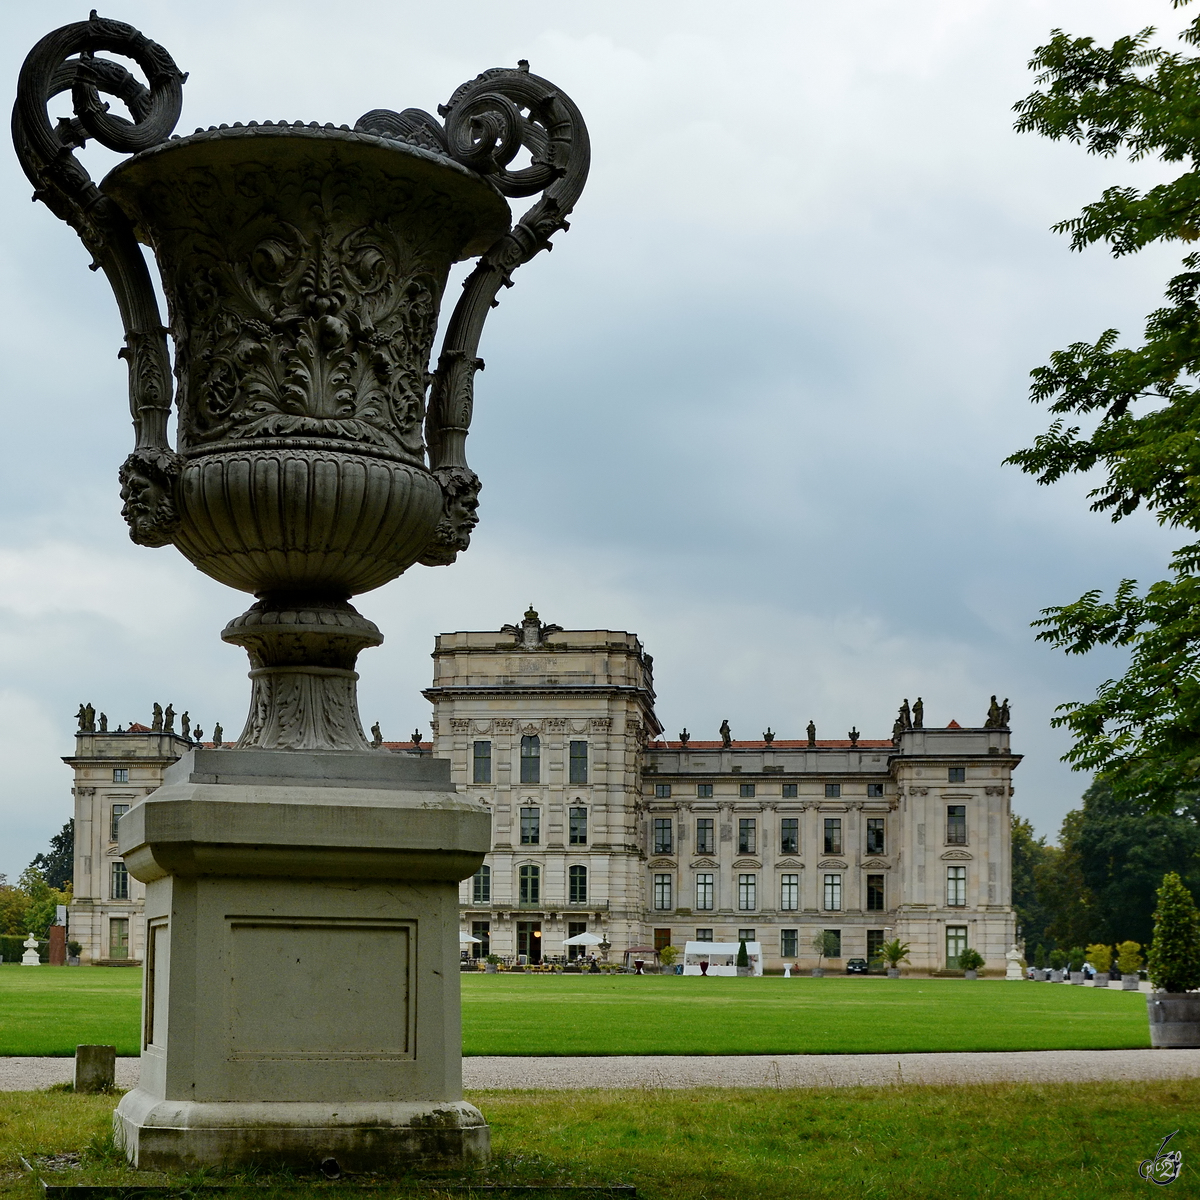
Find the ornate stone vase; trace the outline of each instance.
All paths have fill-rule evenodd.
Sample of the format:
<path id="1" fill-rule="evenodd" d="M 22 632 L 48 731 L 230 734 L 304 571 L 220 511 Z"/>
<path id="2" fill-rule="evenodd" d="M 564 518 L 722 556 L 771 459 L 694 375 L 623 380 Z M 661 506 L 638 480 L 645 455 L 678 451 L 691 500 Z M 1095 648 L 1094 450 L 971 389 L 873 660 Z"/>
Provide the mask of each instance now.
<path id="1" fill-rule="evenodd" d="M 589 160 L 588 133 L 574 103 L 527 67 L 489 70 L 457 90 L 439 112 L 374 110 L 350 126 L 250 122 L 171 136 L 181 111 L 183 76 L 168 53 L 129 25 L 93 17 L 50 33 L 30 53 L 21 72 L 12 126 L 18 155 L 41 200 L 77 232 L 112 285 L 125 327 L 135 448 L 119 471 L 124 514 L 135 543 L 175 546 L 202 572 L 257 599 L 221 636 L 249 651 L 253 697 L 239 749 L 366 750 L 356 699 L 356 655 L 383 637 L 349 602 L 417 564 L 448 565 L 469 543 L 481 484 L 464 457 L 481 329 L 500 288 L 561 229 L 585 182 Z M 480 256 L 450 317 L 434 370 L 430 369 L 447 275 L 453 263 Z M 96 186 L 74 155 L 90 139 L 131 155 Z M 138 241 L 153 248 L 168 306 L 175 375 L 155 294 Z M 514 226 L 506 197 L 534 196 L 534 205 Z M 72 114 L 52 123 L 47 104 L 69 92 Z M 142 68 L 147 84 L 102 53 L 124 55 Z M 125 103 L 131 120 L 111 113 L 102 93 Z M 177 417 L 175 446 L 166 432 L 173 405 Z M 523 149 L 529 165 L 509 169 Z"/>

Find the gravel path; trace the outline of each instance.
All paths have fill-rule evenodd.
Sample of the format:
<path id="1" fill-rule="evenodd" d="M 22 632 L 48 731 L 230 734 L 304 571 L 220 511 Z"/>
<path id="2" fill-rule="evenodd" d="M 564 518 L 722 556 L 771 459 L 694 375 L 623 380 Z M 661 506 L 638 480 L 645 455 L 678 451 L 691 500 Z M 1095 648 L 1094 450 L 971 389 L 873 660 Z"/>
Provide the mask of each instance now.
<path id="1" fill-rule="evenodd" d="M 465 1086 L 468 1090 L 529 1089 L 750 1087 L 787 1088 L 1002 1082 L 1070 1082 L 1166 1079 L 1200 1077 L 1200 1050 L 1140 1050 L 848 1055 L 714 1056 L 641 1056 L 554 1058 L 472 1057 L 463 1060 Z M 0 1091 L 42 1089 L 74 1078 L 72 1058 L 0 1058 Z M 117 1059 L 117 1086 L 135 1087 L 139 1074 L 138 1059 Z"/>

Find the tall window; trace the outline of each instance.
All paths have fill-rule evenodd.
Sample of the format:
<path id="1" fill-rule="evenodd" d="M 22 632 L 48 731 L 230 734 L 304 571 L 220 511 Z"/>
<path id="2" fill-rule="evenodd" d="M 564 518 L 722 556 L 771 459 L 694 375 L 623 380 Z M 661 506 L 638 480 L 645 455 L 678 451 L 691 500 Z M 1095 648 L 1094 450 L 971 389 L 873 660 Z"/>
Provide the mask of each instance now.
<path id="1" fill-rule="evenodd" d="M 842 876 L 838 874 L 824 874 L 824 910 L 829 911 L 840 911 L 842 907 Z"/>
<path id="2" fill-rule="evenodd" d="M 527 864 L 520 866 L 518 876 L 519 890 L 518 895 L 520 904 L 535 904 L 540 903 L 540 866 Z"/>
<path id="3" fill-rule="evenodd" d="M 714 907 L 714 875 L 710 873 L 698 873 L 695 878 L 696 890 L 695 906 L 698 911 L 711 911 Z"/>
<path id="4" fill-rule="evenodd" d="M 958 956 L 967 949 L 967 926 L 946 926 L 946 964 L 948 969 L 958 969 Z"/>
<path id="5" fill-rule="evenodd" d="M 569 747 L 569 784 L 588 784 L 588 745 L 586 741 L 571 741 Z"/>
<path id="6" fill-rule="evenodd" d="M 713 942 L 713 929 L 709 928 L 697 928 L 696 933 L 695 940 L 699 942 Z"/>
<path id="7" fill-rule="evenodd" d="M 881 818 L 868 818 L 866 822 L 866 853 L 881 855 L 885 853 L 885 820 Z"/>
<path id="8" fill-rule="evenodd" d="M 829 854 L 840 854 L 842 850 L 842 822 L 840 818 L 824 818 L 824 853 Z"/>
<path id="9" fill-rule="evenodd" d="M 966 774 L 965 767 L 948 767 L 948 782 L 965 782 L 966 778 Z"/>
<path id="10" fill-rule="evenodd" d="M 867 911 L 885 911 L 885 878 L 883 874 L 868 874 L 867 879 Z"/>
<path id="11" fill-rule="evenodd" d="M 588 898 L 587 875 L 587 867 L 580 865 L 572 865 L 569 869 L 568 875 L 569 895 L 569 902 L 573 904 L 581 904 L 586 903 Z"/>
<path id="12" fill-rule="evenodd" d="M 118 834 L 118 821 L 129 809 L 129 804 L 114 804 L 111 811 L 110 834 L 110 841 L 117 842 Z"/>
<path id="13" fill-rule="evenodd" d="M 670 798 L 671 794 L 671 784 L 659 783 L 655 785 L 655 798 L 661 799 Z"/>
<path id="14" fill-rule="evenodd" d="M 869 962 L 880 959 L 885 938 L 885 929 L 867 929 L 867 958 Z"/>
<path id="15" fill-rule="evenodd" d="M 587 809 L 583 807 L 572 807 L 569 811 L 569 845 L 586 845 L 588 840 L 587 831 Z"/>
<path id="16" fill-rule="evenodd" d="M 655 818 L 653 822 L 653 853 L 667 855 L 671 854 L 673 850 L 672 819 L 668 818 Z"/>
<path id="17" fill-rule="evenodd" d="M 785 959 L 795 959 L 798 955 L 798 929 L 780 929 L 780 947 L 781 957 Z"/>
<path id="18" fill-rule="evenodd" d="M 111 865 L 111 900 L 129 900 L 129 877 L 126 865 L 122 860 L 116 860 Z"/>
<path id="19" fill-rule="evenodd" d="M 491 741 L 473 741 L 473 782 L 479 784 L 490 784 L 492 779 Z"/>
<path id="20" fill-rule="evenodd" d="M 966 868 L 962 866 L 952 866 L 947 868 L 946 902 L 948 906 L 966 906 Z"/>
<path id="21" fill-rule="evenodd" d="M 491 899 L 491 867 L 484 863 L 472 877 L 472 904 L 489 904 Z"/>
<path id="22" fill-rule="evenodd" d="M 540 740 L 538 736 L 522 736 L 520 751 L 520 783 L 540 783 Z"/>
<path id="23" fill-rule="evenodd" d="M 491 954 L 490 941 L 490 921 L 473 921 L 471 927 L 472 936 L 478 939 L 478 944 L 471 947 L 471 957 L 480 958 L 486 958 Z"/>
<path id="24" fill-rule="evenodd" d="M 782 785 L 782 798 L 796 798 L 798 795 L 798 785 L 794 783 L 786 783 Z"/>
<path id="25" fill-rule="evenodd" d="M 672 876 L 668 873 L 658 873 L 653 876 L 654 908 L 661 911 L 672 909 Z"/>
<path id="26" fill-rule="evenodd" d="M 757 876 L 752 873 L 744 873 L 738 875 L 738 907 L 740 911 L 754 911 L 757 906 Z"/>
<path id="27" fill-rule="evenodd" d="M 113 783 L 128 783 L 129 777 L 128 768 L 113 768 Z"/>
<path id="28" fill-rule="evenodd" d="M 883 797 L 884 793 L 884 785 L 881 783 L 867 783 L 867 797 Z"/>
<path id="29" fill-rule="evenodd" d="M 738 852 L 742 854 L 757 854 L 757 821 L 753 818 L 740 818 L 739 823 Z"/>
<path id="30" fill-rule="evenodd" d="M 109 922 L 109 959 L 129 959 L 129 918 L 111 918 Z"/>
<path id="31" fill-rule="evenodd" d="M 781 875 L 781 888 L 780 909 L 784 911 L 795 911 L 799 909 L 799 875 L 794 873 Z"/>
<path id="32" fill-rule="evenodd" d="M 710 854 L 714 852 L 714 819 L 697 819 L 696 828 L 696 854 Z"/>
<path id="33" fill-rule="evenodd" d="M 949 844 L 967 844 L 966 805 L 947 805 L 947 816 L 946 841 Z"/>
<path id="34" fill-rule="evenodd" d="M 522 807 L 520 811 L 520 844 L 525 845 L 535 845 L 540 844 L 540 809 L 533 807 Z"/>
<path id="35" fill-rule="evenodd" d="M 752 783 L 743 783 L 739 785 L 739 794 L 741 798 L 754 798 L 756 793 L 756 786 Z"/>
<path id="36" fill-rule="evenodd" d="M 795 818 L 783 818 L 781 822 L 781 839 L 780 850 L 782 854 L 794 854 L 798 852 L 799 832 L 799 820 Z"/>
<path id="37" fill-rule="evenodd" d="M 697 785 L 697 798 L 711 798 L 713 795 L 713 786 L 710 782 L 709 784 L 702 783 Z"/>

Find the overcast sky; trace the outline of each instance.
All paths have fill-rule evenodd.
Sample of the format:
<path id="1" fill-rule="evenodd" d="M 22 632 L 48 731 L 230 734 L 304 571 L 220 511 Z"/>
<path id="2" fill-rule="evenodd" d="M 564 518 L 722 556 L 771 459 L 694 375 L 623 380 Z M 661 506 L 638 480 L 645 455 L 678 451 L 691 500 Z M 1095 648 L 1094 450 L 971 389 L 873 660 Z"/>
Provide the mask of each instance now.
<path id="1" fill-rule="evenodd" d="M 429 654 L 438 631 L 499 628 L 532 601 L 546 619 L 570 628 L 634 630 L 654 656 L 659 715 L 668 729 L 711 738 L 727 717 L 736 737 L 797 737 L 811 718 L 822 736 L 887 737 L 900 699 L 924 696 L 927 724 L 982 724 L 991 692 L 1012 698 L 1017 809 L 1051 837 L 1088 782 L 1058 762 L 1068 740 L 1048 726 L 1053 710 L 1121 669 L 1115 655 L 1072 660 L 1033 641 L 1037 610 L 1127 577 L 1161 578 L 1171 538 L 1143 518 L 1114 525 L 1087 510 L 1083 481 L 1046 489 L 1000 462 L 1047 423 L 1027 399 L 1027 374 L 1054 350 L 1113 326 L 1136 338 L 1179 254 L 1155 250 L 1118 262 L 1099 248 L 1077 255 L 1049 228 L 1114 183 L 1147 184 L 1159 168 L 1090 158 L 1080 148 L 1013 133 L 1011 105 L 1033 87 L 1026 61 L 1053 26 L 1106 39 L 1150 23 L 1180 28 L 1166 0 L 909 0 L 579 3 L 515 8 L 488 3 L 122 0 L 102 13 L 134 24 L 168 48 L 189 77 L 180 131 L 242 119 L 352 122 L 369 108 L 435 107 L 480 70 L 525 59 L 579 103 L 593 136 L 592 174 L 567 235 L 520 272 L 487 326 L 469 454 L 485 485 L 473 548 L 453 568 L 420 568 L 355 602 L 388 639 L 360 660 L 363 717 L 395 740 L 428 723 Z M 132 445 L 117 307 L 74 234 L 37 204 L 10 151 L 0 155 L 0 353 L 6 453 L 0 503 L 0 870 L 14 878 L 72 812 L 69 769 L 77 704 L 88 699 L 115 724 L 147 719 L 155 699 L 236 735 L 249 698 L 244 655 L 217 636 L 249 599 L 199 575 L 175 550 L 134 547 L 119 514 L 116 470 Z M 86 17 L 87 2 L 10 6 L 0 59 L 11 92 L 24 53 L 52 27 Z M 87 151 L 95 175 L 106 169 L 103 152 Z"/>

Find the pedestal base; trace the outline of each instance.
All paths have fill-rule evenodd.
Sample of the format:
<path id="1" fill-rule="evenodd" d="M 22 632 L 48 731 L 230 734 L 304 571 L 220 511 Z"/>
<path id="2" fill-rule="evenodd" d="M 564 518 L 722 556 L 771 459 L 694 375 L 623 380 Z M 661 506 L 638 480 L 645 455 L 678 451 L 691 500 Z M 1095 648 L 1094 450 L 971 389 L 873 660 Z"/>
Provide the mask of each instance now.
<path id="1" fill-rule="evenodd" d="M 252 1166 L 313 1170 L 332 1157 L 343 1170 L 354 1172 L 467 1167 L 484 1162 L 489 1155 L 490 1131 L 480 1111 L 464 1101 L 355 1103 L 218 1102 L 208 1103 L 162 1100 L 139 1088 L 124 1096 L 113 1116 L 116 1139 L 140 1170 L 186 1171 L 204 1168 L 241 1169 Z"/>

